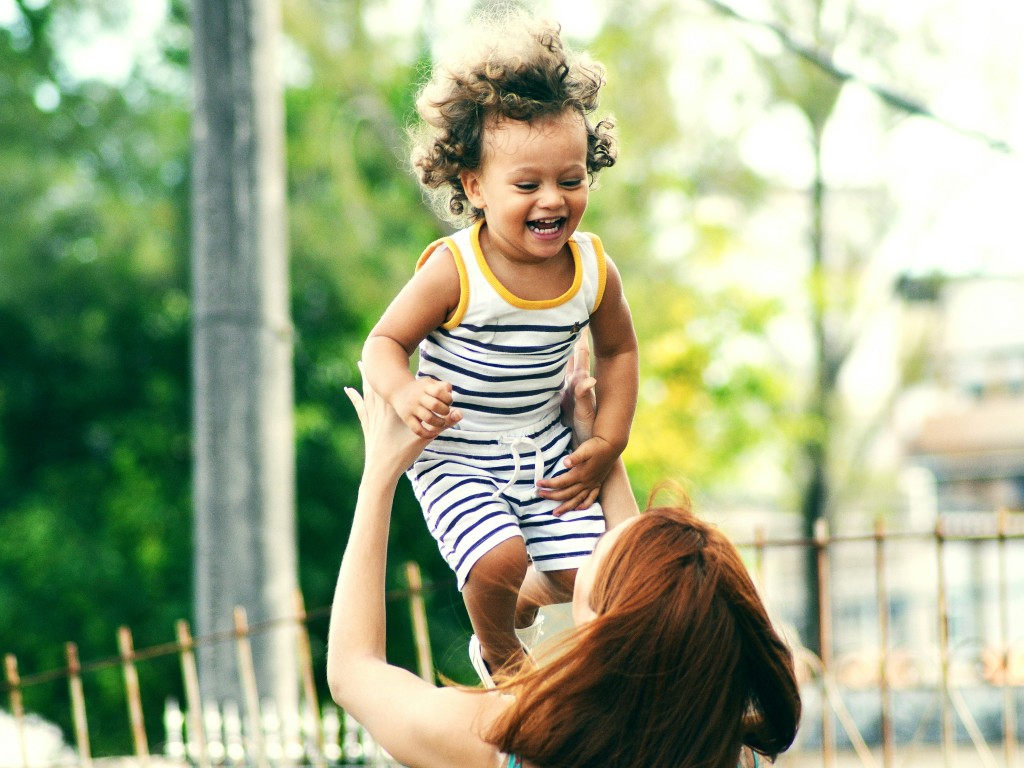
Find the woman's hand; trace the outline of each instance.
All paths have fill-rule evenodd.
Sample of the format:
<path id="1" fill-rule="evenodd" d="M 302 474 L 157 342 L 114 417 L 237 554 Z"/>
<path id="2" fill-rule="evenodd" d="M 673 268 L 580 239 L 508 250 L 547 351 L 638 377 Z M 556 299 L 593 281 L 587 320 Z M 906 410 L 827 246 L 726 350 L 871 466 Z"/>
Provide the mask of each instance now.
<path id="1" fill-rule="evenodd" d="M 558 516 L 570 510 L 587 508 L 596 501 L 609 467 L 609 461 L 602 459 L 606 442 L 593 436 L 596 413 L 595 379 L 590 372 L 590 350 L 588 337 L 584 334 L 580 338 L 567 364 L 561 403 L 563 423 L 573 430 L 572 442 L 573 452 L 565 461 L 570 471 L 554 479 L 542 480 L 539 485 L 541 497 L 561 502 L 552 514 Z"/>
<path id="2" fill-rule="evenodd" d="M 363 375 L 363 394 L 350 387 L 345 387 L 345 392 L 353 404 L 360 421 L 365 441 L 364 474 L 377 470 L 385 472 L 390 477 L 397 478 L 409 467 L 433 437 L 421 437 L 414 434 L 390 405 L 368 385 L 361 361 L 358 367 Z M 461 413 L 453 408 L 446 416 L 444 426 L 437 433 L 461 420 Z"/>
<path id="3" fill-rule="evenodd" d="M 563 423 L 573 429 L 573 447 L 577 448 L 593 436 L 593 429 L 596 416 L 596 398 L 595 393 L 596 379 L 590 375 L 590 348 L 587 336 L 582 334 L 567 365 L 561 403 Z"/>

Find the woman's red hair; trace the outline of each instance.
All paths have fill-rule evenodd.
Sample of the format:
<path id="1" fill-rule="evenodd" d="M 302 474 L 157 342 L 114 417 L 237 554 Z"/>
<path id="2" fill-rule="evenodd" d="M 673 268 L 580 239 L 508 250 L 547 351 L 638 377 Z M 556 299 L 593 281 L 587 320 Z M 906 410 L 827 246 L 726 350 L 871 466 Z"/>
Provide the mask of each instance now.
<path id="1" fill-rule="evenodd" d="M 617 768 L 736 768 L 743 745 L 772 758 L 789 747 L 797 731 L 801 707 L 791 652 L 773 627 L 735 546 L 722 533 L 683 508 L 661 507 L 648 510 L 616 540 L 599 567 L 590 599 L 597 618 L 580 629 L 566 652 L 544 667 L 524 674 L 509 685 L 516 698 L 487 735 L 500 749 L 544 768 Z"/>

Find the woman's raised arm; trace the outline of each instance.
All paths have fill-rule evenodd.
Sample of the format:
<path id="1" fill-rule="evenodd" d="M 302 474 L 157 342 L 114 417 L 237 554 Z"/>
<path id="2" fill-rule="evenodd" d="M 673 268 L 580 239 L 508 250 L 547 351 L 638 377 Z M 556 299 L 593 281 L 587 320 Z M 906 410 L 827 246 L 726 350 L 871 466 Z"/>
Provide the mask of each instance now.
<path id="1" fill-rule="evenodd" d="M 493 768 L 498 759 L 496 748 L 476 735 L 502 706 L 499 697 L 451 688 L 438 688 L 403 669 L 387 663 L 385 655 L 385 586 L 387 545 L 394 493 L 400 476 L 429 441 L 414 436 L 394 411 L 364 383 L 364 396 L 351 389 L 346 390 L 360 418 L 366 443 L 364 467 L 352 526 L 339 573 L 331 614 L 328 640 L 327 675 L 333 699 L 367 729 L 377 742 L 402 764 L 416 768 Z M 449 426 L 459 419 L 449 415 Z"/>

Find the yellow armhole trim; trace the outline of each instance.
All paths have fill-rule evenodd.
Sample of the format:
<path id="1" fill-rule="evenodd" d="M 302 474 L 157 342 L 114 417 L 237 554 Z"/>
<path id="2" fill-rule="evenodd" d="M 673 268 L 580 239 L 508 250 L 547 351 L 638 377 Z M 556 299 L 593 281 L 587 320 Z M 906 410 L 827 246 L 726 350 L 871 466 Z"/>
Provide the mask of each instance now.
<path id="1" fill-rule="evenodd" d="M 597 264 L 598 276 L 598 282 L 595 302 L 591 314 L 597 310 L 601 303 L 606 285 L 607 275 L 607 270 L 606 255 L 601 241 L 598 236 L 591 234 L 590 236 L 595 252 Z"/>
<path id="2" fill-rule="evenodd" d="M 582 283 L 583 272 L 582 261 L 578 245 L 572 237 L 568 242 L 574 265 L 574 280 L 569 289 L 561 296 L 545 300 L 531 300 L 523 299 L 510 292 L 498 279 L 491 270 L 482 252 L 479 235 L 484 220 L 480 220 L 473 228 L 471 235 L 471 240 L 478 266 L 488 282 L 503 299 L 513 306 L 523 309 L 546 309 L 562 305 L 571 299 L 578 291 Z"/>
<path id="3" fill-rule="evenodd" d="M 462 321 L 467 311 L 469 298 L 469 277 L 461 253 L 452 238 L 442 238 L 432 243 L 427 247 L 419 258 L 416 265 L 416 272 L 420 269 L 434 252 L 442 245 L 447 246 L 453 257 L 459 276 L 459 302 L 452 316 L 442 324 L 442 328 L 449 330 L 458 326 Z"/>

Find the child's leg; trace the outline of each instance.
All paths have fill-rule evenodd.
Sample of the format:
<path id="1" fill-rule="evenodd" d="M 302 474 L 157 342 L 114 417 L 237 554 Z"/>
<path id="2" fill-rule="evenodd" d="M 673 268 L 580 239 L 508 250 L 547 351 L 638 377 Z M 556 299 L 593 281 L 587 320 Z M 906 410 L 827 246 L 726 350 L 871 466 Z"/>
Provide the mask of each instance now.
<path id="1" fill-rule="evenodd" d="M 528 561 L 525 545 L 521 538 L 515 537 L 501 542 L 478 559 L 471 569 L 463 589 L 463 597 L 476 635 L 480 643 L 483 658 L 492 674 L 499 671 L 514 672 L 526 657 L 514 631 L 514 623 L 518 597 L 527 571 Z"/>
<path id="2" fill-rule="evenodd" d="M 515 627 L 520 628 L 528 627 L 535 621 L 539 607 L 571 601 L 577 570 L 572 569 L 553 571 L 537 571 L 532 565 L 528 570 L 519 593 L 515 613 Z"/>

